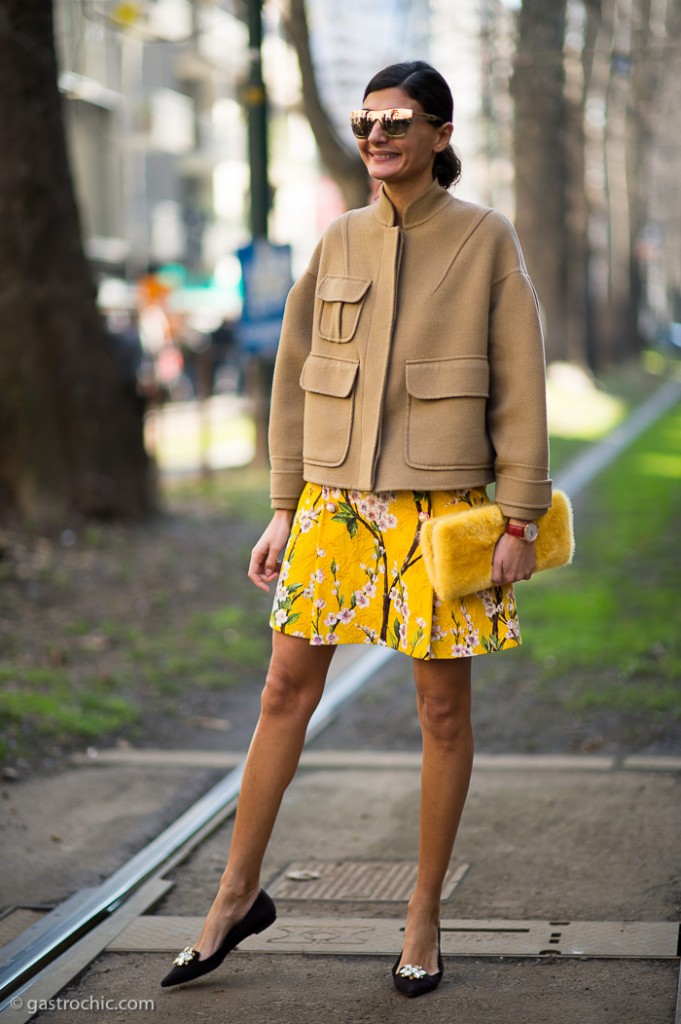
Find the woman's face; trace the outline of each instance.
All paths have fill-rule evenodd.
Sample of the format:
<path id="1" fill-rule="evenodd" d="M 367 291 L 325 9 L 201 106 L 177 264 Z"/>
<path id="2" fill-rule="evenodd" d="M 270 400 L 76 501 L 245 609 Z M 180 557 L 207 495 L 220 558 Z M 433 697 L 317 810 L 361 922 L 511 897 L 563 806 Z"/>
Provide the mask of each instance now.
<path id="1" fill-rule="evenodd" d="M 453 126 L 449 123 L 439 124 L 415 117 L 404 136 L 390 139 L 384 132 L 378 120 L 374 121 L 369 138 L 356 140 L 359 152 L 371 177 L 387 184 L 413 185 L 422 184 L 424 191 L 433 180 L 432 168 L 436 153 L 445 149 L 449 142 Z M 418 113 L 426 113 L 419 102 L 411 98 L 399 88 L 390 88 L 367 94 L 362 109 L 377 111 L 408 107 Z"/>

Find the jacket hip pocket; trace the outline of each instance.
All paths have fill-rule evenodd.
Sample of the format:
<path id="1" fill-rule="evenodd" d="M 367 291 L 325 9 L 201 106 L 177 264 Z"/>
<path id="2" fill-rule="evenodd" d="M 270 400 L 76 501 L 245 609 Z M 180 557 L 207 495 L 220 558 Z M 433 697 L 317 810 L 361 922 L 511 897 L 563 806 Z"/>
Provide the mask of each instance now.
<path id="1" fill-rule="evenodd" d="M 414 468 L 439 470 L 464 468 L 488 464 L 493 456 L 486 428 L 487 399 L 489 395 L 489 367 L 485 357 L 471 356 L 429 360 L 407 361 L 406 368 L 407 408 L 405 438 L 405 457 L 407 464 Z"/>
<path id="2" fill-rule="evenodd" d="M 346 343 L 352 340 L 356 332 L 362 310 L 371 281 L 364 279 L 344 277 L 336 277 L 327 275 L 317 283 L 316 296 L 318 304 L 317 321 L 317 330 L 320 337 L 325 340 L 337 343 Z"/>
<path id="3" fill-rule="evenodd" d="M 360 361 L 323 356 L 315 353 L 309 355 L 304 363 L 299 383 L 305 392 L 303 450 L 304 462 L 331 467 L 339 466 L 346 458 L 350 442 L 355 396 L 355 383 Z"/>

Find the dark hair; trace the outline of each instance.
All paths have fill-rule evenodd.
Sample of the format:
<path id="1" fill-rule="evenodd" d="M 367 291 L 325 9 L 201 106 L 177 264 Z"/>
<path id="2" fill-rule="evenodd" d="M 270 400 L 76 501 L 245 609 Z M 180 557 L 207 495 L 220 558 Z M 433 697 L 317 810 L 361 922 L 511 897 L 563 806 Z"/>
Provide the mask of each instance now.
<path id="1" fill-rule="evenodd" d="M 391 88 L 400 88 L 412 99 L 420 103 L 424 112 L 436 115 L 444 123 L 453 121 L 453 99 L 448 84 L 440 73 L 425 61 L 409 61 L 391 65 L 374 75 L 364 91 L 364 100 L 369 93 Z M 433 175 L 443 187 L 447 188 L 458 182 L 461 176 L 461 161 L 450 144 L 444 151 L 436 154 L 433 167 Z"/>

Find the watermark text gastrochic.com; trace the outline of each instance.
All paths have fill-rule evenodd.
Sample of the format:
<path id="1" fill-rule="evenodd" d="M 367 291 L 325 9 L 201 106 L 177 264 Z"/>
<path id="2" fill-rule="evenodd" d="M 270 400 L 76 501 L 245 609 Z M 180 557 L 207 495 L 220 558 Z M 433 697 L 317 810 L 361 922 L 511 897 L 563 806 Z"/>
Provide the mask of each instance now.
<path id="1" fill-rule="evenodd" d="M 25 1010 L 32 1014 L 39 1012 L 72 1010 L 122 1012 L 155 1011 L 155 1000 L 147 999 L 126 999 L 116 1000 L 93 996 L 88 996 L 81 998 L 57 997 L 48 999 L 26 998 L 16 997 L 11 1000 L 10 1005 L 13 1010 Z"/>

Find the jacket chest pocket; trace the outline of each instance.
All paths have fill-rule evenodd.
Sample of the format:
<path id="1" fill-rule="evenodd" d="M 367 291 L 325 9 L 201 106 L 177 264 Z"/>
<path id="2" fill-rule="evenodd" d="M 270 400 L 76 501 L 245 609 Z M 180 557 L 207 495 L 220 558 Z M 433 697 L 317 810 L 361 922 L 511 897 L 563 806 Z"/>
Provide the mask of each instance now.
<path id="1" fill-rule="evenodd" d="M 405 446 L 405 457 L 408 465 L 422 469 L 454 469 L 479 465 L 491 456 L 486 427 L 487 399 L 489 395 L 489 368 L 486 358 L 472 356 L 406 362 L 407 412 Z"/>
<path id="2" fill-rule="evenodd" d="M 355 385 L 359 364 L 357 360 L 333 358 L 311 353 L 304 363 L 299 383 L 305 392 L 303 450 L 303 459 L 307 463 L 331 467 L 339 466 L 346 458 L 350 442 L 355 394 Z"/>
<path id="3" fill-rule="evenodd" d="M 351 341 L 356 332 L 360 316 L 371 281 L 364 279 L 345 277 L 335 277 L 326 275 L 317 283 L 316 297 L 318 301 L 317 330 L 320 337 L 327 341 L 338 343 L 345 343 Z"/>

